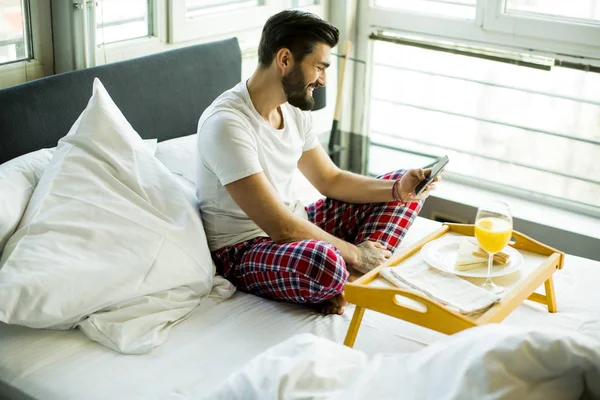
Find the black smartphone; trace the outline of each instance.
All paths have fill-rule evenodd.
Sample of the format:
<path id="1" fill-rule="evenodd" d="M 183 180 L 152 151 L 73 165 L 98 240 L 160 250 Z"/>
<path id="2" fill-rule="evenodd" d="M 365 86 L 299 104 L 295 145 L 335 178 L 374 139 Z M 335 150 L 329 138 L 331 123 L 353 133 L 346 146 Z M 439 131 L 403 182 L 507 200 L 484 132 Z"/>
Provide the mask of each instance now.
<path id="1" fill-rule="evenodd" d="M 438 174 L 439 174 L 449 161 L 448 157 L 444 156 L 436 161 L 434 164 L 427 165 L 424 169 L 433 168 L 428 178 L 418 184 L 415 190 L 416 196 L 422 193 L 426 186 L 432 182 Z"/>

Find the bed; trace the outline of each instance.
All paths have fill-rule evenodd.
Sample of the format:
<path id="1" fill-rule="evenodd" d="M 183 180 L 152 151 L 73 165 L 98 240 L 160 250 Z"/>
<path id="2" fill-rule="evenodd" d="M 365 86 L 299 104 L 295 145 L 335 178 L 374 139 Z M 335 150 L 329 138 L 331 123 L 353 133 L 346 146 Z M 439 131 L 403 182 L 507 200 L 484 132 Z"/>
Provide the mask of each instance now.
<path id="1" fill-rule="evenodd" d="M 324 316 L 302 306 L 276 302 L 239 292 L 227 298 L 208 296 L 182 322 L 172 328 L 165 342 L 145 354 L 124 355 L 91 340 L 78 329 L 68 330 L 35 329 L 17 325 L 0 324 L 0 398 L 15 399 L 164 399 L 199 398 L 219 388 L 230 376 L 270 348 L 299 334 L 309 334 L 338 343 L 343 342 L 353 311 L 351 304 L 342 316 Z M 94 77 L 99 77 L 120 109 L 143 139 L 159 139 L 155 155 L 184 184 L 193 185 L 196 123 L 201 112 L 218 94 L 238 83 L 241 75 L 241 57 L 237 41 L 232 39 L 172 51 L 130 61 L 59 75 L 0 91 L 0 163 L 45 147 L 51 148 L 70 128 L 87 102 Z M 560 312 L 551 315 L 539 304 L 526 302 L 507 318 L 503 324 L 521 327 L 549 327 L 560 328 L 600 338 L 599 305 L 600 265 L 592 261 L 567 255 L 563 270 L 556 273 L 555 282 Z M 354 348 L 370 357 L 380 353 L 401 354 L 418 353 L 428 346 L 446 340 L 445 335 L 367 310 Z M 418 217 L 402 245 L 406 246 L 439 228 L 439 223 Z M 318 194 L 305 185 L 305 201 L 314 200 Z"/>
<path id="2" fill-rule="evenodd" d="M 192 393 L 208 393 L 218 387 L 232 374 L 253 358 L 270 347 L 300 333 L 310 333 L 342 344 L 352 316 L 353 306 L 348 307 L 342 316 L 323 316 L 300 306 L 275 302 L 239 292 L 227 300 L 211 300 L 200 305 L 189 319 L 173 329 L 167 341 L 149 354 L 134 356 L 122 355 L 91 341 L 78 330 L 64 331 L 37 330 L 18 326 L 0 325 L 0 393 L 8 398 L 72 399 L 167 399 L 191 398 Z M 600 284 L 600 276 L 597 263 L 574 257 L 567 257 L 566 268 L 556 274 L 556 289 L 560 304 L 559 312 L 551 315 L 539 304 L 527 302 L 507 318 L 503 324 L 522 327 L 559 327 L 600 337 L 600 319 L 595 305 L 600 303 L 600 295 L 592 288 Z M 381 353 L 407 354 L 415 352 L 444 339 L 445 335 L 380 314 L 367 310 L 354 348 L 370 355 Z M 419 218 L 404 243 L 414 242 L 421 236 L 436 229 L 439 224 Z"/>

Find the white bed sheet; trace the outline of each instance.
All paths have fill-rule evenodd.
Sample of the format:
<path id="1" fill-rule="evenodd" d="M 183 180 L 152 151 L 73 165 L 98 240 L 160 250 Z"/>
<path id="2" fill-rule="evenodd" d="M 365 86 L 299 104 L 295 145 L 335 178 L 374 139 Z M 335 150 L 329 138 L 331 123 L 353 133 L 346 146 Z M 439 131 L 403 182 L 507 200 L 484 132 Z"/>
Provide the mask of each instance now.
<path id="1" fill-rule="evenodd" d="M 0 325 L 0 397 L 16 390 L 35 398 L 48 399 L 154 399 L 187 398 L 187 394 L 203 386 L 208 390 L 216 387 L 253 357 L 271 346 L 299 333 L 310 333 L 342 343 L 354 308 L 349 306 L 343 316 L 322 316 L 305 307 L 271 301 L 242 293 L 237 293 L 229 300 L 207 299 L 192 315 L 189 319 L 173 329 L 168 340 L 150 354 L 135 356 L 121 355 L 89 340 L 79 331 L 58 331 L 36 330 L 18 326 Z M 595 305 L 600 304 L 600 263 L 575 257 L 567 257 L 564 270 L 556 272 L 555 281 L 559 313 L 550 315 L 541 305 L 527 302 L 506 319 L 505 323 L 526 326 L 552 325 L 578 330 L 600 338 L 600 312 Z M 354 347 L 369 354 L 381 352 L 414 352 L 445 337 L 442 334 L 367 310 Z M 407 245 L 439 227 L 438 223 L 418 218 L 402 244 Z"/>

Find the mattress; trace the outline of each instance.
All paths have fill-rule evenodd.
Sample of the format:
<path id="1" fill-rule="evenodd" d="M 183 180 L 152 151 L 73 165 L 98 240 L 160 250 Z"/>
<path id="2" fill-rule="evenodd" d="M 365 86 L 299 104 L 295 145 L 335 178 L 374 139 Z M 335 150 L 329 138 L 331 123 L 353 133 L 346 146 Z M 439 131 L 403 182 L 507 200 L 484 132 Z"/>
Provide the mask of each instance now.
<path id="1" fill-rule="evenodd" d="M 264 350 L 298 333 L 310 333 L 342 343 L 354 309 L 350 305 L 342 316 L 333 315 L 323 316 L 306 307 L 272 301 L 243 293 L 237 293 L 228 300 L 207 299 L 195 310 L 189 319 L 174 327 L 167 341 L 149 354 L 132 356 L 122 355 L 89 340 L 79 330 L 65 331 L 36 330 L 18 326 L 0 325 L 0 397 L 14 398 L 65 399 L 175 399 L 188 398 L 188 394 L 208 391 L 220 385 L 228 376 Z M 600 293 L 594 289 L 600 285 L 600 263 L 575 257 L 567 256 L 563 270 L 554 274 L 559 312 L 551 315 L 539 304 L 526 302 L 508 317 L 504 323 L 525 326 L 558 326 L 585 332 L 600 338 L 600 312 L 595 305 L 600 304 Z M 369 354 L 382 353 L 414 352 L 443 338 L 442 334 L 367 310 L 354 347 Z M 408 245 L 439 227 L 438 223 L 418 218 L 402 244 Z"/>

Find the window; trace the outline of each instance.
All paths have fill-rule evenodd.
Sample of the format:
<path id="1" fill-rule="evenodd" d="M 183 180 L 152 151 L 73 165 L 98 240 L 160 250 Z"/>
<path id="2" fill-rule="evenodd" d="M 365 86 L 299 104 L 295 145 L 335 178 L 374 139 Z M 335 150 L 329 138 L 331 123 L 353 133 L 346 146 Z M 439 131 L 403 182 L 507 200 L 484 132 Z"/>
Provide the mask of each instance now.
<path id="1" fill-rule="evenodd" d="M 545 0 L 487 0 L 489 12 L 486 10 L 483 22 L 484 27 L 489 30 L 519 36 L 558 41 L 569 43 L 570 47 L 564 47 L 565 51 L 572 51 L 573 45 L 598 47 L 600 43 L 600 0 L 549 1 Z"/>
<path id="2" fill-rule="evenodd" d="M 371 173 L 380 173 L 392 166 L 385 163 L 397 159 L 383 156 L 382 149 L 403 151 L 408 154 L 434 157 L 449 154 L 452 161 L 446 170 L 456 174 L 516 187 L 523 190 L 596 206 L 600 195 L 600 166 L 596 161 L 600 148 L 600 74 L 562 68 L 547 71 L 431 50 L 376 41 L 374 47 L 374 61 L 371 115 L 371 137 L 374 153 L 370 160 Z M 413 161 L 418 165 L 427 163 L 420 158 Z"/>
<path id="3" fill-rule="evenodd" d="M 95 13 L 96 23 L 96 45 L 111 43 L 143 37 L 151 36 L 153 32 L 152 15 L 152 2 L 147 0 L 130 0 L 126 1 L 118 0 L 99 0 L 97 6 Z"/>
<path id="4" fill-rule="evenodd" d="M 310 6 L 319 5 L 319 0 L 292 0 L 291 8 L 296 8 L 307 7 Z"/>
<path id="5" fill-rule="evenodd" d="M 22 0 L 0 0 L 0 64 L 26 60 L 32 58 L 30 40 L 29 15 L 29 2 Z"/>
<path id="6" fill-rule="evenodd" d="M 260 5 L 259 0 L 185 0 L 185 14 L 186 18 L 193 18 L 204 15 L 214 13 L 221 13 L 231 11 L 236 9 L 254 7 Z"/>
<path id="7" fill-rule="evenodd" d="M 459 19 L 450 12 L 429 13 L 425 8 L 417 12 L 415 6 L 428 0 L 413 1 L 410 9 L 401 1 L 376 0 L 374 6 L 360 5 L 366 14 L 361 23 L 375 41 L 370 44 L 371 85 L 368 100 L 369 116 L 367 126 L 371 141 L 368 159 L 368 173 L 378 174 L 397 167 L 398 163 L 418 167 L 426 164 L 433 158 L 448 154 L 451 160 L 447 168 L 447 179 L 538 200 L 543 203 L 598 216 L 600 212 L 600 165 L 596 162 L 600 149 L 600 0 L 582 0 L 570 2 L 533 0 L 477 0 L 473 2 L 476 12 L 475 20 Z M 439 1 L 449 6 L 461 8 L 467 1 Z M 394 43 L 385 40 L 389 31 Z"/>
<path id="8" fill-rule="evenodd" d="M 600 2 L 596 0 L 579 0 L 566 2 L 562 1 L 524 0 L 508 0 L 505 5 L 505 13 L 538 15 L 536 16 L 546 17 L 550 16 L 556 19 L 577 21 L 585 23 L 600 23 Z"/>
<path id="9" fill-rule="evenodd" d="M 448 17 L 470 19 L 474 19 L 476 14 L 476 0 L 394 0 L 375 0 L 375 7 L 399 10 L 428 14 L 441 15 Z"/>
<path id="10" fill-rule="evenodd" d="M 170 38 L 171 42 L 175 43 L 205 38 L 218 39 L 237 35 L 241 43 L 255 38 L 257 31 L 260 36 L 260 31 L 268 17 L 285 8 L 289 0 L 187 0 L 170 2 L 169 20 Z"/>

